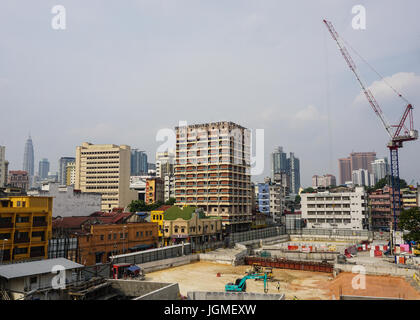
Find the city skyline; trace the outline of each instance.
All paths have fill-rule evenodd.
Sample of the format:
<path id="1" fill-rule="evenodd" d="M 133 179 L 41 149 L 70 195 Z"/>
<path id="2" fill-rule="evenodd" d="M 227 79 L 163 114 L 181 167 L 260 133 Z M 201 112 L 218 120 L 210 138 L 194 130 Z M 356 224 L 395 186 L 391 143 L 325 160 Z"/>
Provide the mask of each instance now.
<path id="1" fill-rule="evenodd" d="M 270 176 L 270 150 L 280 144 L 300 157 L 301 185 L 311 186 L 311 177 L 317 172 L 329 172 L 338 177 L 337 159 L 353 150 L 373 150 L 381 157 L 388 156 L 387 137 L 378 120 L 366 101 L 322 23 L 322 18 L 329 18 L 343 37 L 385 76 L 386 80 L 404 94 L 414 106 L 414 123 L 419 124 L 420 95 L 417 89 L 420 83 L 419 47 L 415 31 L 420 26 L 415 14 L 419 8 L 417 1 L 408 1 L 400 6 L 397 15 L 392 1 L 365 4 L 367 12 L 367 29 L 362 31 L 353 30 L 351 7 L 326 1 L 304 3 L 307 9 L 302 11 L 300 4 L 267 1 L 262 4 L 244 3 L 229 6 L 199 1 L 193 6 L 138 2 L 124 5 L 112 4 L 104 8 L 98 4 L 75 1 L 64 3 L 69 13 L 67 30 L 61 32 L 50 29 L 50 7 L 46 4 L 28 4 L 20 19 L 15 19 L 20 5 L 9 1 L 0 4 L 1 35 L 4 40 L 3 61 L 8 61 L 0 77 L 0 103 L 30 131 L 36 142 L 35 159 L 49 158 L 53 171 L 58 171 L 57 160 L 64 156 L 74 156 L 74 147 L 85 141 L 97 144 L 125 144 L 145 150 L 152 161 L 160 143 L 156 141 L 156 133 L 163 128 L 173 129 L 181 121 L 196 123 L 232 121 L 252 130 L 265 129 L 265 173 L 252 179 L 262 181 L 265 176 Z M 360 61 L 356 60 L 367 83 L 387 116 L 393 121 L 401 115 L 402 105 L 392 98 L 392 94 Z M 11 123 L 5 123 L 1 130 L 0 145 L 6 145 L 10 170 L 21 169 L 23 144 L 27 135 Z M 419 148 L 417 143 L 405 145 L 400 154 L 401 177 L 420 182 L 420 171 L 415 161 Z M 301 28 L 290 28 L 298 14 Z M 395 40 L 391 47 L 389 37 Z M 63 118 L 67 121 L 50 121 Z"/>

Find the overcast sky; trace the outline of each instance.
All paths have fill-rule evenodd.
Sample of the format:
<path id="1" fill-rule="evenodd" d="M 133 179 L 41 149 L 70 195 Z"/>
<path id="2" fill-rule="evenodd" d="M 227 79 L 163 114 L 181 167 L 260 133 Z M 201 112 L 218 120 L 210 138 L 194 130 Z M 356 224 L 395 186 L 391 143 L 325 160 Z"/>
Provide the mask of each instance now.
<path id="1" fill-rule="evenodd" d="M 159 143 L 155 137 L 159 129 L 172 128 L 185 119 L 189 124 L 224 120 L 236 122 L 248 128 L 265 130 L 265 172 L 252 180 L 261 180 L 270 173 L 269 153 L 277 146 L 283 146 L 286 152 L 293 152 L 300 160 L 302 185 L 310 186 L 312 174 L 338 173 L 338 159 L 354 151 L 376 151 L 378 156 L 388 156 L 386 132 L 364 97 L 354 76 L 348 68 L 322 21 L 326 17 L 351 45 L 414 105 L 414 122 L 418 129 L 420 121 L 420 2 L 416 0 L 395 1 L 391 0 L 350 1 L 324 0 L 287 1 L 271 0 L 149 0 L 102 1 L 62 0 L 58 1 L 2 0 L 0 6 L 0 145 L 4 145 L 11 169 L 21 169 L 25 142 L 30 131 L 34 143 L 36 172 L 40 158 L 49 158 L 52 170 L 57 170 L 59 156 L 74 156 L 76 146 L 83 142 L 125 144 L 147 151 L 152 162 Z M 397 122 L 405 105 L 364 63 L 353 54 L 360 71 L 391 123 Z M 400 152 L 400 172 L 403 179 L 420 181 L 420 142 L 408 142 Z M 353 30 L 352 25 L 352 6 L 362 4 L 366 9 L 366 30 Z M 66 30 L 53 30 L 51 8 L 62 4 L 66 10 Z"/>

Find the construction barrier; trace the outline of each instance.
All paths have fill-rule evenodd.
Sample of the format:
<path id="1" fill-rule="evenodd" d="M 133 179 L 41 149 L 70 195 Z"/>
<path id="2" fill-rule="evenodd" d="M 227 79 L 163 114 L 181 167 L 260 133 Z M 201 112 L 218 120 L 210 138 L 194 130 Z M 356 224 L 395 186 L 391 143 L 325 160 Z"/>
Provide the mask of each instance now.
<path id="1" fill-rule="evenodd" d="M 307 271 L 322 272 L 333 273 L 333 265 L 329 263 L 322 262 L 322 263 L 317 262 L 301 261 L 294 261 L 285 259 L 277 258 L 271 258 L 251 257 L 247 256 L 249 257 L 245 257 L 245 264 L 251 265 L 256 264 L 266 267 L 269 267 L 285 269 L 302 270 Z"/>

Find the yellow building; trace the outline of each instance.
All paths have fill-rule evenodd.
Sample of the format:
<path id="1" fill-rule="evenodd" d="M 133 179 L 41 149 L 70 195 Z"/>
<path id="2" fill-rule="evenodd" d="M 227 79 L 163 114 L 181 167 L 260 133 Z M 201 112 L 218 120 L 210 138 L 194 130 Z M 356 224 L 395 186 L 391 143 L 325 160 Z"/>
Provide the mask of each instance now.
<path id="1" fill-rule="evenodd" d="M 11 197 L 0 198 L 0 262 L 10 262 L 31 259 L 44 259 L 48 258 L 48 242 L 52 234 L 52 197 L 9 196 Z"/>
<path id="2" fill-rule="evenodd" d="M 75 183 L 75 178 L 76 166 L 75 162 L 68 162 L 66 166 L 66 182 L 67 186 L 74 185 Z"/>
<path id="3" fill-rule="evenodd" d="M 120 146 L 111 144 L 95 145 L 88 143 L 83 143 L 82 146 L 77 146 L 76 151 L 75 188 L 82 192 L 93 192 L 102 194 L 101 210 L 107 212 L 111 212 L 113 208 L 126 208 L 131 201 L 138 199 L 138 194 L 135 190 L 130 190 L 130 172 L 131 150 L 129 146 L 125 145 Z"/>
<path id="4" fill-rule="evenodd" d="M 162 205 L 164 206 L 160 206 L 158 209 L 151 211 L 151 222 L 154 222 L 158 224 L 158 235 L 161 241 L 163 237 L 163 226 L 164 216 L 164 212 L 172 206 L 170 205 Z"/>

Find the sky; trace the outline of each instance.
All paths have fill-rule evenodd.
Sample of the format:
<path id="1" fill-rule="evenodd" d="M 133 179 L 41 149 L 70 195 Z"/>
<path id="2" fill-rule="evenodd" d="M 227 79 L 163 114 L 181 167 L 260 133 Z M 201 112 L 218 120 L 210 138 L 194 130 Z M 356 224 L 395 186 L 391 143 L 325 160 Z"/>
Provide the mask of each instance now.
<path id="1" fill-rule="evenodd" d="M 340 35 L 414 106 L 414 125 L 420 125 L 420 38 L 419 1 L 366 0 L 303 0 L 289 1 L 267 0 L 147 0 L 103 1 L 62 0 L 58 1 L 2 0 L 0 6 L 0 144 L 6 146 L 6 155 L 11 170 L 22 169 L 25 142 L 30 132 L 34 146 L 36 171 L 41 158 L 48 158 L 53 171 L 58 169 L 58 157 L 75 155 L 75 148 L 83 142 L 124 144 L 147 151 L 151 163 L 161 142 L 155 140 L 159 130 L 177 126 L 181 120 L 190 124 L 223 121 L 231 121 L 253 130 L 264 129 L 264 172 L 253 177 L 253 181 L 261 181 L 270 174 L 270 153 L 279 145 L 300 159 L 302 186 L 310 186 L 313 174 L 333 173 L 338 177 L 338 158 L 346 157 L 351 152 L 375 151 L 378 157 L 389 156 L 386 146 L 389 139 L 379 120 L 362 94 L 359 86 L 322 21 L 325 17 L 331 21 Z M 370 88 L 391 124 L 397 123 L 406 105 L 369 67 L 350 50 L 366 85 Z M 400 176 L 410 182 L 420 182 L 420 142 L 407 142 L 400 151 Z M 352 26 L 354 5 L 363 5 L 366 10 L 366 30 L 355 30 Z M 65 6 L 66 30 L 54 30 L 51 23 L 55 15 L 51 10 L 56 5 Z"/>

